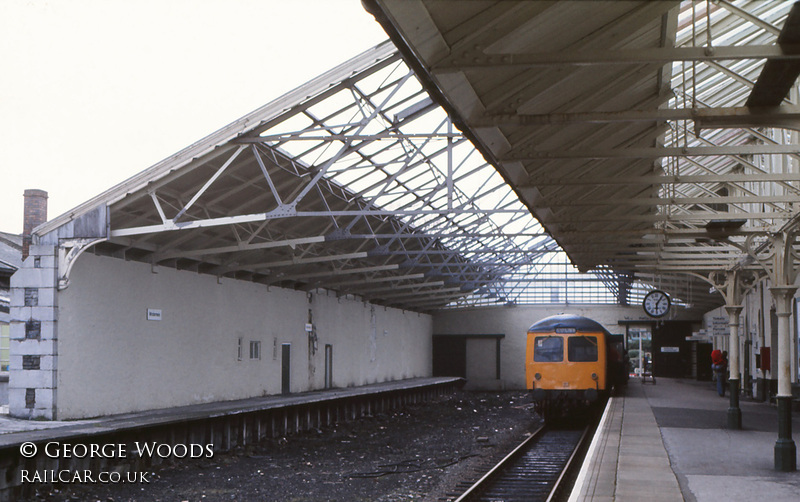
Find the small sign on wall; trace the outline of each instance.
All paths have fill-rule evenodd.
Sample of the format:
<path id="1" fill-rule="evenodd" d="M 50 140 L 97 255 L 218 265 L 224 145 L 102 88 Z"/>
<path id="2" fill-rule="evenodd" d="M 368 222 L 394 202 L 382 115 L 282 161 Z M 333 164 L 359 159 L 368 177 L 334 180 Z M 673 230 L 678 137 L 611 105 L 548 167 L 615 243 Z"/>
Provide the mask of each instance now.
<path id="1" fill-rule="evenodd" d="M 661 352 L 664 353 L 678 353 L 680 352 L 680 348 L 678 347 L 661 347 Z"/>
<path id="2" fill-rule="evenodd" d="M 152 321 L 161 321 L 162 317 L 162 310 L 160 309 L 152 309 L 148 308 L 147 311 L 147 320 Z"/>

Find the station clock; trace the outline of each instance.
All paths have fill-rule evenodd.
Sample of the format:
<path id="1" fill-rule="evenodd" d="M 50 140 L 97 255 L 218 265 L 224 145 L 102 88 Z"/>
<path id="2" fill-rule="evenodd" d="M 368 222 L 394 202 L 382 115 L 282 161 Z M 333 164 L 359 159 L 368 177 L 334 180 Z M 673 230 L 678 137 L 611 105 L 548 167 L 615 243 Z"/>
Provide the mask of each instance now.
<path id="1" fill-rule="evenodd" d="M 652 290 L 644 297 L 643 304 L 643 309 L 650 317 L 659 318 L 665 316 L 670 311 L 671 304 L 669 296 L 664 292 L 660 290 Z"/>

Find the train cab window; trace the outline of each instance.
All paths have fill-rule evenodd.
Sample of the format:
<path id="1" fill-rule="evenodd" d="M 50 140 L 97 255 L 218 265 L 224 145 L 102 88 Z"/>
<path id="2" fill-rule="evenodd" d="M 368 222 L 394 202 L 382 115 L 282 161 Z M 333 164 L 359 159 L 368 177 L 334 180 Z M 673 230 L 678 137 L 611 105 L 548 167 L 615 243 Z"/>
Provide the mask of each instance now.
<path id="1" fill-rule="evenodd" d="M 598 361 L 598 351 L 597 338 L 593 336 L 573 336 L 568 339 L 568 360 L 571 362 L 594 362 Z"/>
<path id="2" fill-rule="evenodd" d="M 563 361 L 563 354 L 564 350 L 563 343 L 563 338 L 556 336 L 539 336 L 535 338 L 534 347 L 534 362 L 559 362 Z"/>

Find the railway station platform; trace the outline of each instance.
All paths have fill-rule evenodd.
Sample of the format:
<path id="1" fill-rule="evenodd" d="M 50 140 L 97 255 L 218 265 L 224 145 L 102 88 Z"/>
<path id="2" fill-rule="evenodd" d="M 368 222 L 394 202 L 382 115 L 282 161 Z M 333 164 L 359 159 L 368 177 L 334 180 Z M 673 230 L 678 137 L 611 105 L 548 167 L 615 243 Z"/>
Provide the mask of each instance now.
<path id="1" fill-rule="evenodd" d="M 777 408 L 769 404 L 741 399 L 742 430 L 727 430 L 728 395 L 719 397 L 713 383 L 679 379 L 657 378 L 657 384 L 642 383 L 640 379 L 631 379 L 623 394 L 611 399 L 595 439 L 590 447 L 569 502 L 642 501 L 687 502 L 748 501 L 796 501 L 800 492 L 800 471 L 787 473 L 774 471 L 774 446 L 777 439 Z M 793 437 L 800 450 L 800 418 L 795 411 L 793 418 Z"/>
<path id="2" fill-rule="evenodd" d="M 40 485 L 25 482 L 21 475 L 22 470 L 42 472 L 116 470 L 136 469 L 161 463 L 163 459 L 157 455 L 146 457 L 133 455 L 135 443 L 155 443 L 171 445 L 207 445 L 216 453 L 255 443 L 264 438 L 282 436 L 399 408 L 408 403 L 423 402 L 454 391 L 463 385 L 463 379 L 455 377 L 433 377 L 400 380 L 360 386 L 192 405 L 72 421 L 24 421 L 0 414 L 0 502 L 12 501 L 32 496 Z M 116 445 L 127 455 L 112 455 L 108 458 L 80 454 L 60 455 L 60 451 L 46 446 L 55 443 L 69 445 L 70 451 L 85 451 L 74 445 Z M 53 456 L 47 451 L 56 451 L 59 455 Z"/>

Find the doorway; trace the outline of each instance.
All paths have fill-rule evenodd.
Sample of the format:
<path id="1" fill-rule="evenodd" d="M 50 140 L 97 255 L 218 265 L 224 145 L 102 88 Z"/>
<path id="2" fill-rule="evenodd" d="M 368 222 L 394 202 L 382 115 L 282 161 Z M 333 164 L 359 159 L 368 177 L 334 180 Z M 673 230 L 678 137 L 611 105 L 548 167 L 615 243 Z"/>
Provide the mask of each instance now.
<path id="1" fill-rule="evenodd" d="M 281 372 L 281 394 L 290 394 L 290 360 L 291 344 L 286 343 L 282 345 Z"/>

